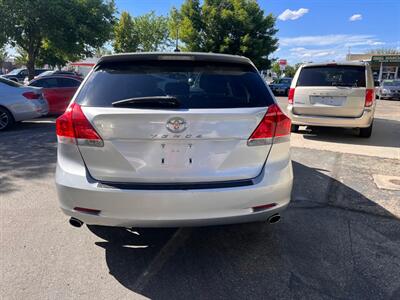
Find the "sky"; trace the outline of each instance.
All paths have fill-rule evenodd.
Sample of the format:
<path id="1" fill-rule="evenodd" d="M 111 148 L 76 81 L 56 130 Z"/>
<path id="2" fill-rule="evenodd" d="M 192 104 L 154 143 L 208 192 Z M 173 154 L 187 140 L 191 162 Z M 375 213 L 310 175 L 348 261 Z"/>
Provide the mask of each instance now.
<path id="1" fill-rule="evenodd" d="M 271 13 L 277 18 L 276 25 L 278 31 L 279 49 L 271 56 L 275 58 L 287 59 L 289 64 L 308 61 L 337 61 L 344 60 L 347 53 L 362 53 L 368 50 L 379 48 L 392 48 L 400 50 L 400 0 L 272 0 L 257 0 L 266 15 Z M 136 16 L 149 12 L 153 10 L 158 14 L 167 15 L 173 6 L 178 7 L 182 4 L 183 0 L 115 0 L 118 12 L 126 11 Z"/>

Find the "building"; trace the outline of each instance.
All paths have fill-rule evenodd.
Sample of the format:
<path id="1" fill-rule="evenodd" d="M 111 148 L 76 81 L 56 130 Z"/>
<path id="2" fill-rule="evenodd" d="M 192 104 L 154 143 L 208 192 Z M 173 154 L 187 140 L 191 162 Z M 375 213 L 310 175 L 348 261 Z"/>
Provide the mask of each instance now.
<path id="1" fill-rule="evenodd" d="M 371 66 L 374 75 L 374 79 L 379 81 L 387 79 L 400 79 L 400 54 L 381 54 L 383 55 L 377 54 L 348 54 L 346 58 L 347 61 L 362 61 L 369 62 Z"/>

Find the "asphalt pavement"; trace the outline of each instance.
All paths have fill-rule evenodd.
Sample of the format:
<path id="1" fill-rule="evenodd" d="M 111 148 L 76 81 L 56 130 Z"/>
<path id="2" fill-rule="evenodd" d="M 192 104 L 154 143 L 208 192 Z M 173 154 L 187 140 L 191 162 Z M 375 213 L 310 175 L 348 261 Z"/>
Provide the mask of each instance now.
<path id="1" fill-rule="evenodd" d="M 292 201 L 281 222 L 274 225 L 259 223 L 224 226 L 174 229 L 128 229 L 85 226 L 79 229 L 69 226 L 67 217 L 59 211 L 54 182 L 54 173 L 56 157 L 56 142 L 53 119 L 42 119 L 20 123 L 11 131 L 0 133 L 0 208 L 1 226 L 0 263 L 0 297 L 4 299 L 137 299 L 145 297 L 155 299 L 386 299 L 400 299 L 400 189 L 396 176 L 400 176 L 400 101 L 378 101 L 374 132 L 370 139 L 357 138 L 352 130 L 330 129 L 310 130 L 304 127 L 299 134 L 292 134 L 292 155 L 295 178 Z M 393 189 L 378 183 L 377 178 L 392 178 Z M 286 99 L 280 97 L 279 102 L 284 108 Z"/>

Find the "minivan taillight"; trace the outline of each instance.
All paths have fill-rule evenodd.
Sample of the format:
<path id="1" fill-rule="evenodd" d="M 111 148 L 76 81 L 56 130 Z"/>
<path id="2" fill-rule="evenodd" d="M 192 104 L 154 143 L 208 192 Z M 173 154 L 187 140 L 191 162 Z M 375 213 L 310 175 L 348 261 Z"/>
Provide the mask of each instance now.
<path id="1" fill-rule="evenodd" d="M 82 110 L 79 104 L 73 102 L 67 109 L 64 114 L 59 117 L 56 121 L 56 132 L 59 143 L 71 143 L 88 146 L 92 146 L 101 147 L 104 145 L 103 141 L 96 131 L 87 119 Z"/>
<path id="2" fill-rule="evenodd" d="M 291 131 L 291 122 L 290 118 L 285 115 L 281 110 L 277 104 L 273 104 L 268 107 L 267 112 L 261 121 L 248 140 L 247 143 L 248 146 L 253 146 L 264 145 L 272 143 L 273 138 L 289 136 Z"/>
<path id="3" fill-rule="evenodd" d="M 365 107 L 371 107 L 373 104 L 373 102 L 375 98 L 375 93 L 374 89 L 366 89 L 365 100 Z"/>
<path id="4" fill-rule="evenodd" d="M 289 104 L 293 104 L 294 100 L 295 88 L 291 88 L 289 89 L 288 98 L 288 102 Z"/>

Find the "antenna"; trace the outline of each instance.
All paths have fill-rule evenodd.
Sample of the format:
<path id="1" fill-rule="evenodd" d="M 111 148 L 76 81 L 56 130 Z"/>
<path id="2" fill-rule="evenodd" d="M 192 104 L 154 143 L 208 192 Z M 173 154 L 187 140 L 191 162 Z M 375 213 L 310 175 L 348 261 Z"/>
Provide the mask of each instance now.
<path id="1" fill-rule="evenodd" d="M 179 44 L 179 29 L 177 26 L 176 33 L 176 46 L 174 50 L 174 52 L 180 52 L 179 46 L 178 42 Z"/>

